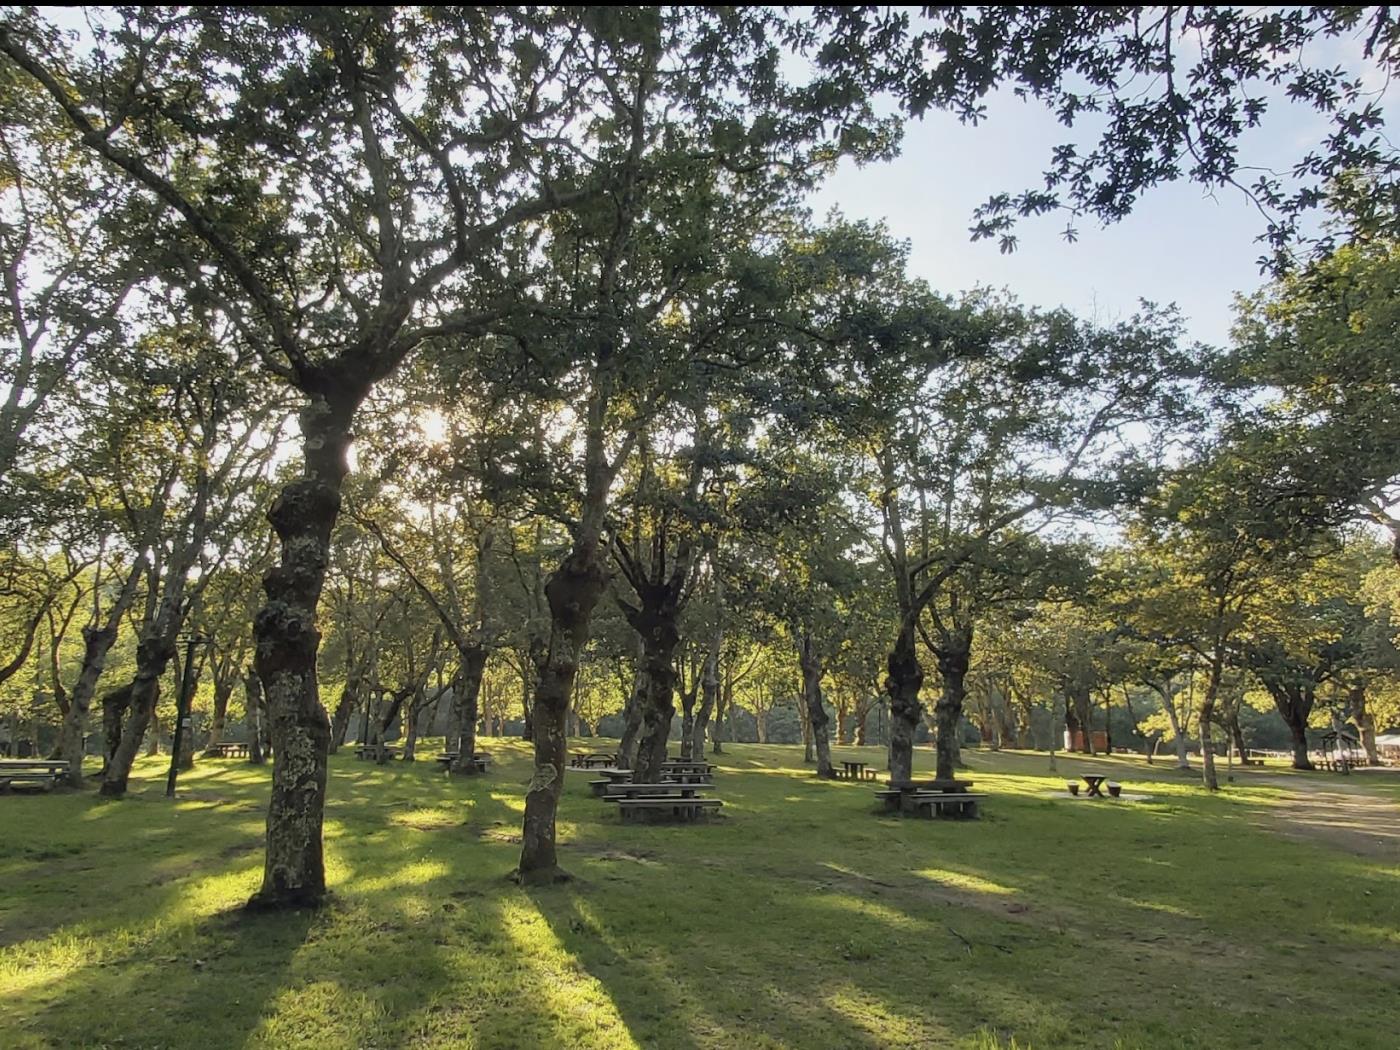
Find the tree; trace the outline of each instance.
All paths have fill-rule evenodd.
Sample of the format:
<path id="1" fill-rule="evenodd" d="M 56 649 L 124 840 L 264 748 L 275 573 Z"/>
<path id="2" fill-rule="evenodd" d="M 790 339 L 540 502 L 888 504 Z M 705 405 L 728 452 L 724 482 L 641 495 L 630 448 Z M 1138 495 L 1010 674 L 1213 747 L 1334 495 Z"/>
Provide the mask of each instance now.
<path id="1" fill-rule="evenodd" d="M 180 276 L 227 316 L 257 353 L 269 381 L 290 384 L 301 396 L 302 475 L 286 485 L 268 514 L 281 544 L 281 560 L 264 578 L 267 600 L 256 620 L 256 663 L 270 713 L 275 762 L 263 885 L 253 902 L 264 907 L 315 905 L 326 893 L 321 838 L 329 728 L 316 685 L 317 611 L 355 413 L 370 391 L 425 340 L 475 333 L 508 308 L 476 271 L 522 224 L 596 195 L 601 187 L 587 150 L 563 149 L 578 115 L 591 113 L 607 90 L 609 51 L 626 27 L 607 14 L 596 17 L 562 9 L 208 9 L 123 9 L 96 30 L 101 48 L 75 54 L 29 12 L 0 22 L 0 53 L 39 84 L 64 114 L 71 134 L 149 200 L 155 232 L 191 260 Z"/>

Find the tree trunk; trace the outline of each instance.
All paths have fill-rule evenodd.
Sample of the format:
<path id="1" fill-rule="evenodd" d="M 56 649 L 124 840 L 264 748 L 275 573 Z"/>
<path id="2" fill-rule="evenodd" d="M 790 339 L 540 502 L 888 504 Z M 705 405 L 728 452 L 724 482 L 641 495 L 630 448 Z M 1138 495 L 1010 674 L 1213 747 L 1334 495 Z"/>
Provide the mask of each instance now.
<path id="1" fill-rule="evenodd" d="M 449 768 L 453 774 L 472 775 L 478 771 L 472 760 L 475 754 L 476 732 L 481 685 L 488 654 L 484 645 L 474 645 L 459 652 L 459 668 L 453 682 L 454 706 L 459 735 L 453 743 L 458 751 Z"/>
<path id="2" fill-rule="evenodd" d="M 1209 679 L 1199 714 L 1203 769 L 1203 784 L 1208 790 L 1215 791 L 1219 789 L 1212 747 L 1212 720 L 1220 683 L 1223 671 L 1224 654 L 1223 643 L 1217 645 L 1212 660 Z"/>
<path id="3" fill-rule="evenodd" d="M 251 665 L 242 673 L 245 691 L 245 723 L 249 738 L 249 764 L 262 765 L 265 761 L 263 746 L 263 738 L 261 684 L 253 667 Z"/>
<path id="4" fill-rule="evenodd" d="M 870 710 L 869 706 L 858 706 L 855 713 L 854 722 L 854 742 L 856 747 L 867 746 L 867 723 Z"/>
<path id="5" fill-rule="evenodd" d="M 161 695 L 161 676 L 175 655 L 175 635 L 166 617 L 161 615 L 136 646 L 136 675 L 132 680 L 132 691 L 120 742 L 102 780 L 102 794 L 109 798 L 122 798 L 126 793 L 126 782 L 141 746 Z"/>
<path id="6" fill-rule="evenodd" d="M 266 854 L 262 886 L 248 906 L 264 910 L 320 905 L 326 893 L 322 835 L 331 724 L 319 699 L 316 662 L 320 638 L 315 619 L 328 561 L 330 536 L 339 514 L 352 416 L 368 386 L 362 385 L 354 390 L 312 391 L 300 417 L 304 457 L 304 475 L 284 487 L 267 515 L 281 544 L 281 561 L 263 577 L 266 601 L 254 619 L 255 666 L 266 696 L 273 753 L 272 787 L 266 826 Z M 365 385 L 370 377 L 360 376 L 355 382 Z"/>
<path id="7" fill-rule="evenodd" d="M 712 728 L 712 754 L 723 754 L 723 744 L 726 733 L 733 728 L 726 725 L 725 718 L 729 717 L 732 721 L 733 685 L 730 674 L 726 674 L 719 695 Z"/>
<path id="8" fill-rule="evenodd" d="M 722 642 L 722 634 L 717 630 L 701 672 L 701 698 L 691 730 L 692 736 L 689 751 L 692 760 L 703 760 L 705 755 L 705 741 L 710 723 L 711 715 L 717 704 L 720 690 L 719 669 L 719 652 Z"/>
<path id="9" fill-rule="evenodd" d="M 922 715 L 919 693 L 923 682 L 923 671 L 916 654 L 913 625 L 909 625 L 903 628 L 887 660 L 886 692 L 890 700 L 890 728 L 889 761 L 890 779 L 894 784 L 912 780 L 912 758 L 915 734 Z"/>
<path id="10" fill-rule="evenodd" d="M 689 688 L 682 688 L 680 692 L 682 709 L 682 715 L 681 736 L 679 748 L 679 757 L 684 761 L 694 760 L 693 743 L 695 719 L 695 706 L 698 690 L 694 684 Z"/>
<path id="11" fill-rule="evenodd" d="M 358 670 L 353 670 L 349 673 L 333 715 L 328 746 L 328 754 L 335 754 L 345 738 L 351 716 L 358 704 L 362 680 Z"/>
<path id="12" fill-rule="evenodd" d="M 78 677 L 70 693 L 68 710 L 60 729 L 59 753 L 69 764 L 66 777 L 69 786 L 82 787 L 83 743 L 91 703 L 108 654 L 116 639 L 120 623 L 136 596 L 137 584 L 146 567 L 144 556 L 133 565 L 116 600 L 108 611 L 106 619 L 101 625 L 83 626 L 84 656 Z M 37 733 L 35 739 L 35 755 L 39 754 Z"/>
<path id="13" fill-rule="evenodd" d="M 228 707 L 233 687 L 233 675 L 220 675 L 216 674 L 213 699 L 213 712 L 210 732 L 206 745 L 207 751 L 222 741 L 226 728 Z"/>
<path id="14" fill-rule="evenodd" d="M 1247 756 L 1247 750 L 1242 733 L 1242 729 L 1239 721 L 1238 704 L 1230 710 L 1228 717 L 1228 726 L 1236 752 L 1242 762 Z"/>
<path id="15" fill-rule="evenodd" d="M 639 783 L 658 783 L 662 765 L 665 761 L 670 731 L 675 712 L 674 700 L 677 677 L 674 666 L 674 654 L 680 640 L 674 618 L 663 614 L 649 619 L 643 638 L 644 652 L 642 661 L 643 677 L 642 727 L 634 766 L 634 780 Z"/>
<path id="16" fill-rule="evenodd" d="M 831 761 L 829 733 L 829 719 L 824 706 L 821 685 L 823 670 L 821 656 L 809 632 L 798 633 L 798 657 L 802 677 L 803 699 L 812 741 L 815 746 L 818 778 L 833 779 L 835 774 Z"/>
<path id="17" fill-rule="evenodd" d="M 567 749 L 564 728 L 579 658 L 587 640 L 591 614 L 608 580 L 602 561 L 600 526 L 581 528 L 572 549 L 546 584 L 545 593 L 551 615 L 550 640 L 540 659 L 538 680 L 531 705 L 535 758 L 534 772 L 527 788 L 518 879 L 525 884 L 550 883 L 564 877 L 558 866 L 556 846 L 556 818 L 558 801 L 563 785 Z M 605 484 L 595 498 L 601 501 L 607 489 Z"/>
<path id="18" fill-rule="evenodd" d="M 639 734 L 642 724 L 642 713 L 645 700 L 645 676 L 643 664 L 645 657 L 645 649 L 639 636 L 632 688 L 625 703 L 623 713 L 624 725 L 620 740 L 618 760 L 620 768 L 629 769 L 634 768 Z"/>
<path id="19" fill-rule="evenodd" d="M 758 744 L 767 744 L 767 715 L 769 708 L 764 707 L 755 709 L 756 734 Z"/>
<path id="20" fill-rule="evenodd" d="M 105 777 L 107 771 L 110 767 L 121 741 L 124 715 L 130 703 L 130 694 L 131 688 L 129 684 L 108 694 L 102 699 L 103 715 L 103 759 L 101 775 Z"/>
<path id="21" fill-rule="evenodd" d="M 970 627 L 954 628 L 945 634 L 937 656 L 943 688 L 935 705 L 936 741 L 936 778 L 940 780 L 952 780 L 961 763 L 958 729 L 965 697 L 965 678 L 969 668 L 972 634 Z"/>
<path id="22" fill-rule="evenodd" d="M 1380 761 L 1376 743 L 1375 720 L 1366 703 L 1366 688 L 1364 684 L 1358 684 L 1349 688 L 1347 701 L 1349 716 L 1356 724 L 1360 733 L 1361 743 L 1367 757 L 1367 765 L 1378 766 Z"/>
<path id="23" fill-rule="evenodd" d="M 1314 694 L 1311 688 L 1291 682 L 1275 682 L 1266 682 L 1276 707 L 1290 731 L 1293 753 L 1292 768 L 1299 770 L 1311 770 L 1315 768 L 1310 758 L 1306 735 L 1307 722 L 1314 705 Z"/>

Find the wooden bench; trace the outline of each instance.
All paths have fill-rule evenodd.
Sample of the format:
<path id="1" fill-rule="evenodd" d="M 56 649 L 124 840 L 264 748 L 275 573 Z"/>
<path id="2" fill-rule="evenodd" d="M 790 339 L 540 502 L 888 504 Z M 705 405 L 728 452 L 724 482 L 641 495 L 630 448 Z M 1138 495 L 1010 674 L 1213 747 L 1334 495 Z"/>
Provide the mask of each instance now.
<path id="1" fill-rule="evenodd" d="M 1078 781 L 1066 780 L 1066 789 L 1073 797 L 1078 797 L 1080 788 Z"/>
<path id="2" fill-rule="evenodd" d="M 232 757 L 249 757 L 249 744 L 239 742 L 221 742 L 206 748 L 204 752 L 205 757 L 227 758 Z"/>
<path id="3" fill-rule="evenodd" d="M 50 790 L 66 776 L 68 765 L 66 761 L 41 759 L 25 760 L 6 760 L 0 763 L 0 791 L 6 791 L 14 787 L 39 788 L 43 790 Z"/>
<path id="4" fill-rule="evenodd" d="M 658 817 L 666 817 L 692 823 L 709 811 L 718 810 L 723 804 L 721 800 L 709 798 L 690 798 L 672 797 L 668 798 L 638 797 L 634 798 L 617 798 L 616 802 L 623 822 L 643 821 Z"/>
<path id="5" fill-rule="evenodd" d="M 917 792 L 911 794 L 907 802 L 908 811 L 921 816 L 936 817 L 950 816 L 975 820 L 978 816 L 978 801 L 988 796 L 983 794 L 940 792 Z"/>

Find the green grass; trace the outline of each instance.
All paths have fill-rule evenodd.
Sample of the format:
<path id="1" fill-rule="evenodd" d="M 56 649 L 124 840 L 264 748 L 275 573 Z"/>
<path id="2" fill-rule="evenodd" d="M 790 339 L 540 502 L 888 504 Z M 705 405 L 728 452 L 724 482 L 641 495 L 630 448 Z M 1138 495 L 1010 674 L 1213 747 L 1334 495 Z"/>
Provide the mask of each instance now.
<path id="1" fill-rule="evenodd" d="M 528 757 L 522 743 L 489 740 L 498 768 L 483 781 L 448 781 L 431 762 L 377 767 L 344 754 L 333 759 L 325 842 L 334 903 L 317 914 L 244 916 L 237 909 L 259 883 L 267 773 L 237 760 L 202 761 L 173 805 L 163 798 L 162 759 L 139 765 L 131 799 L 113 804 L 88 793 L 0 798 L 0 1046 L 40 1047 L 713 1047 L 1213 1048 L 1335 1045 L 1343 1025 L 1347 1047 L 1394 1048 L 1400 1035 L 1400 867 L 1271 831 L 1284 792 L 1243 775 L 1217 797 L 1206 797 L 1188 776 L 1132 759 L 1060 759 L 1060 776 L 1047 777 L 1045 756 L 970 753 L 971 775 L 990 795 L 980 822 L 928 822 L 875 815 L 869 785 L 816 782 L 795 748 L 733 745 L 715 781 L 725 816 L 703 827 L 620 826 L 616 812 L 588 795 L 585 774 L 570 773 L 559 818 L 563 860 L 574 882 L 527 892 L 505 879 L 515 861 Z M 1151 801 L 1090 804 L 1063 799 L 1063 779 L 1096 764 Z"/>

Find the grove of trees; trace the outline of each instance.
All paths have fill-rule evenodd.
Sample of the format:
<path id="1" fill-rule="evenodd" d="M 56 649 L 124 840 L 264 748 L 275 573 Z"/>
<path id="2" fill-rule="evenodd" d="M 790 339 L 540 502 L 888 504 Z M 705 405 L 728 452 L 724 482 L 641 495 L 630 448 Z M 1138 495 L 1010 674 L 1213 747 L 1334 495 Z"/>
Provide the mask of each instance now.
<path id="1" fill-rule="evenodd" d="M 466 776 L 479 734 L 519 733 L 533 742 L 518 874 L 527 883 L 560 878 L 555 828 L 569 735 L 612 735 L 642 778 L 675 746 L 692 756 L 742 740 L 804 742 L 818 776 L 831 776 L 833 744 L 884 743 L 892 779 L 909 779 L 924 741 L 938 777 L 953 777 L 964 747 L 1168 749 L 1216 789 L 1216 747 L 1284 749 L 1310 768 L 1309 730 L 1353 725 L 1373 761 L 1376 733 L 1400 723 L 1400 509 L 1397 162 L 1362 74 L 1393 70 L 1400 32 L 1387 9 L 1085 8 L 443 8 L 111 7 L 73 21 L 23 6 L 0 9 L 0 738 L 67 761 L 71 787 L 85 787 L 84 754 L 101 755 L 100 793 L 120 799 L 141 748 L 163 745 L 190 652 L 201 745 L 241 736 L 272 780 L 260 908 L 320 903 L 328 756 L 346 741 L 446 738 Z M 807 194 L 841 162 L 879 163 L 935 109 L 975 121 L 994 90 L 1044 102 L 1083 141 L 1054 151 L 1037 190 L 994 189 L 972 230 L 1014 250 L 1016 222 L 1050 213 L 1114 222 L 1156 185 L 1181 179 L 1249 194 L 1262 208 L 1267 274 L 1224 347 L 1189 344 L 1178 309 L 1153 304 L 1112 323 L 1029 305 L 989 288 L 949 296 L 911 273 L 908 247 L 878 224 L 810 213 Z M 1291 107 L 1315 111 L 1330 129 L 1286 174 L 1251 177 L 1243 134 Z M 1305 46 L 1351 41 L 1359 68 L 1307 66 Z"/>

